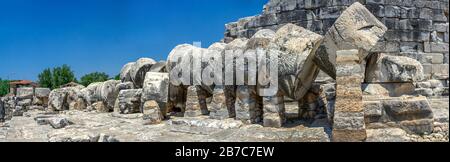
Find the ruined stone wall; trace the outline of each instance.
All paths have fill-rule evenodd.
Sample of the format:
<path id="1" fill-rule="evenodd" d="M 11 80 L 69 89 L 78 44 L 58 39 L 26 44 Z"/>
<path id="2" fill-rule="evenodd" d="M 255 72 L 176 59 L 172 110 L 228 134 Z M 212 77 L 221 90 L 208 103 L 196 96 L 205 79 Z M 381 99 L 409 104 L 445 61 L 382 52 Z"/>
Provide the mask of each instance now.
<path id="1" fill-rule="evenodd" d="M 449 43 L 449 29 L 448 0 L 270 0 L 264 7 L 262 14 L 256 16 L 244 18 L 236 22 L 230 23 L 226 25 L 225 42 L 229 42 L 235 38 L 244 37 L 250 38 L 254 34 L 261 29 L 271 29 L 275 30 L 287 23 L 292 23 L 299 25 L 317 33 L 324 35 L 333 24 L 339 16 L 347 7 L 355 2 L 359 2 L 363 4 L 382 22 L 388 27 L 388 31 L 372 52 L 383 53 L 390 55 L 405 56 L 416 59 L 422 63 L 425 76 L 429 79 L 437 79 L 448 85 L 449 53 L 448 45 Z M 322 72 L 320 77 L 324 77 Z"/>

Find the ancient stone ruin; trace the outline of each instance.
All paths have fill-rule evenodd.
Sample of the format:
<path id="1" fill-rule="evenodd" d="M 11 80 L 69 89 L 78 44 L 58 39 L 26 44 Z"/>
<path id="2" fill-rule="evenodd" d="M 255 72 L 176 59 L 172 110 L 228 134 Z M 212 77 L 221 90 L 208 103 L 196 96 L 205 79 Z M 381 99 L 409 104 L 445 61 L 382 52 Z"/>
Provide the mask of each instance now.
<path id="1" fill-rule="evenodd" d="M 112 80 L 87 86 L 75 85 L 54 90 L 44 89 L 18 89 L 17 94 L 0 99 L 0 118 L 10 120 L 12 116 L 33 116 L 38 125 L 49 125 L 64 132 L 52 132 L 49 141 L 121 141 L 117 136 L 127 139 L 132 133 L 140 140 L 177 141 L 153 134 L 164 134 L 168 131 L 207 135 L 211 141 L 269 141 L 273 140 L 290 141 L 431 141 L 448 141 L 448 109 L 439 109 L 443 105 L 448 105 L 448 0 L 432 1 L 407 0 L 397 1 L 368 0 L 270 0 L 261 15 L 245 18 L 226 25 L 225 39 L 206 48 L 185 44 L 177 46 L 168 54 L 168 60 L 159 62 L 149 58 L 143 58 L 124 65 L 120 72 L 120 81 Z M 183 58 L 201 59 L 199 55 L 188 51 L 201 51 L 226 58 L 227 50 L 251 51 L 261 49 L 277 53 L 280 59 L 276 62 L 270 57 L 266 59 L 271 64 L 278 64 L 278 89 L 273 96 L 264 96 L 258 89 L 266 85 L 239 85 L 237 80 L 227 85 L 173 85 L 171 81 L 175 79 L 170 73 L 175 70 L 181 61 L 170 59 L 180 54 Z M 235 69 L 229 74 L 224 70 L 214 76 L 237 75 L 252 78 L 255 71 L 235 68 L 237 63 L 227 64 L 223 61 L 210 61 L 199 66 L 203 69 L 220 67 Z M 109 133 L 121 128 L 126 133 L 117 133 L 116 137 L 103 134 L 72 136 L 79 128 L 69 126 L 77 124 L 102 128 Z M 189 70 L 188 74 L 194 76 L 191 80 L 201 82 L 202 78 L 194 77 L 201 71 Z M 138 117 L 140 126 L 126 127 L 123 123 L 132 123 Z M 117 126 L 113 128 L 92 120 L 99 120 Z M 73 117 L 81 123 L 68 119 L 73 114 L 88 117 Z M 228 129 L 235 130 L 235 134 L 224 137 Z M 244 57 L 248 60 L 257 60 L 262 56 Z M 183 61 L 181 67 L 189 67 L 191 62 Z M 42 113 L 26 113 L 35 109 L 46 112 Z M 90 115 L 103 119 L 89 119 Z M 279 137 L 286 132 L 290 137 Z M 257 75 L 265 76 L 270 72 Z M 243 55 L 235 59 L 244 59 Z M 249 62 L 244 67 L 252 66 Z M 115 119 L 124 120 L 118 123 Z"/>

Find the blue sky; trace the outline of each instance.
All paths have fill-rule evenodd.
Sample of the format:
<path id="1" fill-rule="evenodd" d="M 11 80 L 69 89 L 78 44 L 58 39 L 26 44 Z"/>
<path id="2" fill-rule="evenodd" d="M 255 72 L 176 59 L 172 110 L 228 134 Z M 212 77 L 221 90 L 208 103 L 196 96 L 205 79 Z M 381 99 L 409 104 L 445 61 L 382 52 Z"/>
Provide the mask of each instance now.
<path id="1" fill-rule="evenodd" d="M 165 60 L 169 52 L 178 44 L 201 41 L 204 47 L 223 38 L 224 28 L 225 23 L 231 22 L 243 17 L 259 14 L 262 10 L 263 6 L 268 0 L 0 0 L 0 78 L 7 79 L 21 79 L 36 80 L 39 72 L 46 68 L 50 68 L 64 64 L 71 66 L 78 78 L 83 75 L 94 71 L 105 72 L 112 76 L 116 75 L 124 64 L 134 61 L 141 57 L 149 57 L 157 60 Z"/>

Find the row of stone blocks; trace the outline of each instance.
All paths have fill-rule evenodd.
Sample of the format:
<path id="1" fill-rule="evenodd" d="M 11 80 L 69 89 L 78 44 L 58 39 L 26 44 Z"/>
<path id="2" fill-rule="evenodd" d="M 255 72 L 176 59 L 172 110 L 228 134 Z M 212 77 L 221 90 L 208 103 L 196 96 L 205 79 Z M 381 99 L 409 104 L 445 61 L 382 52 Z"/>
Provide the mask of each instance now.
<path id="1" fill-rule="evenodd" d="M 266 29 L 270 29 L 275 30 L 287 23 L 293 23 L 320 34 L 325 34 L 346 8 L 355 2 L 361 2 L 373 14 L 388 27 L 388 31 L 378 43 L 371 51 L 377 53 L 385 53 L 391 55 L 399 55 L 399 53 L 405 53 L 424 56 L 410 58 L 418 60 L 423 64 L 425 76 L 430 79 L 448 79 L 449 49 L 449 45 L 448 0 L 341 0 L 277 0 L 271 0 L 265 7 L 264 12 L 260 15 L 244 18 L 234 23 L 226 24 L 225 40 L 228 42 L 236 38 L 245 37 L 249 38 L 259 30 Z M 434 57 L 433 62 L 422 61 L 424 57 Z"/>
<path id="2" fill-rule="evenodd" d="M 47 105 L 49 97 L 50 89 L 46 88 L 39 88 L 23 87 L 21 88 L 17 88 L 15 97 L 11 94 L 0 98 L 1 105 L 3 110 L 1 110 L 0 116 L 4 116 L 0 118 L 1 119 L 10 119 L 14 116 L 20 116 L 28 110 L 36 109 L 43 110 Z"/>
<path id="3" fill-rule="evenodd" d="M 376 97 L 366 96 L 364 100 L 364 111 L 365 123 L 367 123 L 367 127 L 373 129 L 389 127 L 396 127 L 401 128 L 412 134 L 431 134 L 433 131 L 435 121 L 433 116 L 433 112 L 431 108 L 430 104 L 426 97 L 402 96 L 404 97 Z"/>
<path id="4" fill-rule="evenodd" d="M 236 94 L 227 94 L 225 88 L 234 88 L 231 86 L 218 86 L 214 87 L 213 96 L 208 104 L 206 93 L 197 86 L 189 86 L 187 89 L 187 97 L 186 106 L 184 114 L 185 117 L 194 117 L 202 115 L 208 115 L 213 119 L 224 120 L 222 119 L 232 118 L 243 121 L 245 123 L 258 123 L 262 122 L 265 127 L 281 127 L 285 121 L 284 98 L 279 92 L 277 95 L 269 97 L 258 97 L 256 94 L 256 86 L 236 86 Z"/>

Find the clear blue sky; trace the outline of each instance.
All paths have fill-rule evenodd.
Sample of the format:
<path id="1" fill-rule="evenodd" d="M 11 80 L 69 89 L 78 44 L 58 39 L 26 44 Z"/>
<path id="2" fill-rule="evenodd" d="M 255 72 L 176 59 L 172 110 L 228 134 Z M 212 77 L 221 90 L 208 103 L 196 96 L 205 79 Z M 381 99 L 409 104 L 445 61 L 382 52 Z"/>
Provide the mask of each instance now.
<path id="1" fill-rule="evenodd" d="M 96 71 L 105 72 L 112 76 L 116 75 L 124 64 L 136 60 L 141 57 L 149 57 L 157 60 L 165 60 L 168 54 L 176 45 L 196 41 L 201 41 L 204 47 L 223 38 L 224 28 L 225 23 L 231 22 L 243 17 L 259 14 L 262 10 L 263 6 L 268 0 L 0 0 L 0 78 L 7 79 L 21 79 L 36 80 L 39 72 L 46 68 L 50 68 L 64 64 L 71 66 L 78 78 L 87 73 Z"/>

